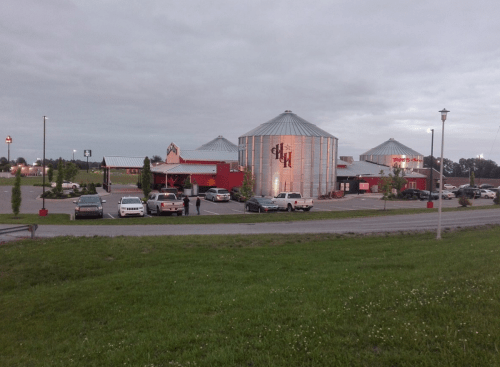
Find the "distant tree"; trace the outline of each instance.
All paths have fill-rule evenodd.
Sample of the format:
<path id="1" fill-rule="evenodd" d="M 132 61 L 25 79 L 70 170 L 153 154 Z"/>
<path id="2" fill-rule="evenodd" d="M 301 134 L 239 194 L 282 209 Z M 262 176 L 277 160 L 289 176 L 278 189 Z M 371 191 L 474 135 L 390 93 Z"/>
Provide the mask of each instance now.
<path id="1" fill-rule="evenodd" d="M 151 163 L 155 163 L 162 162 L 163 160 L 160 156 L 156 155 L 153 155 L 151 159 L 150 160 Z"/>
<path id="2" fill-rule="evenodd" d="M 398 197 L 401 191 L 401 190 L 407 182 L 407 181 L 403 176 L 403 169 L 400 167 L 394 164 L 393 169 L 393 173 L 388 175 L 390 176 L 392 180 L 392 184 L 393 188 L 397 190 Z"/>
<path id="3" fill-rule="evenodd" d="M 151 170 L 150 161 L 148 157 L 145 157 L 144 162 L 144 163 L 141 174 L 141 184 L 144 195 L 146 199 L 151 191 Z"/>
<path id="4" fill-rule="evenodd" d="M 384 210 L 386 210 L 386 203 L 387 199 L 391 197 L 392 193 L 393 184 L 392 180 L 393 181 L 392 177 L 385 176 L 383 170 L 381 170 L 380 173 L 379 186 L 380 184 L 380 190 L 383 194 L 384 206 Z"/>
<path id="5" fill-rule="evenodd" d="M 246 166 L 244 170 L 244 173 L 242 185 L 240 192 L 242 196 L 248 199 L 254 195 L 254 191 L 253 191 L 255 183 L 255 179 L 250 167 Z"/>
<path id="6" fill-rule="evenodd" d="M 18 157 L 16 161 L 16 164 L 27 164 L 25 159 L 22 157 Z"/>
<path id="7" fill-rule="evenodd" d="M 21 169 L 16 170 L 16 175 L 14 185 L 12 188 L 11 203 L 13 212 L 16 217 L 19 214 L 21 202 L 22 201 L 21 194 Z"/>
<path id="8" fill-rule="evenodd" d="M 74 177 L 75 178 L 79 171 L 79 168 L 72 162 L 67 162 L 65 166 L 64 173 L 64 179 L 68 181 L 73 181 Z"/>
<path id="9" fill-rule="evenodd" d="M 62 195 L 63 193 L 62 185 L 63 181 L 64 173 L 64 165 L 62 159 L 59 159 L 58 167 L 57 172 L 56 186 L 53 190 L 53 192 L 57 195 Z"/>
<path id="10" fill-rule="evenodd" d="M 52 182 L 54 173 L 54 171 L 52 163 L 49 163 L 48 166 L 47 174 L 48 176 L 48 181 L 51 182 Z"/>
<path id="11" fill-rule="evenodd" d="M 3 157 L 1 157 L 0 160 L 0 165 L 4 165 L 8 163 L 8 162 L 7 158 Z"/>

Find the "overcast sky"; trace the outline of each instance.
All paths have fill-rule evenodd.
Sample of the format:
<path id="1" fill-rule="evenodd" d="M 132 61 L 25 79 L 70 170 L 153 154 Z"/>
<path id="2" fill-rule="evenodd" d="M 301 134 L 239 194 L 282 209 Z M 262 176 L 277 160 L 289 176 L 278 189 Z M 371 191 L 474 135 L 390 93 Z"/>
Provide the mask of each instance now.
<path id="1" fill-rule="evenodd" d="M 83 159 L 83 149 L 92 149 L 92 161 L 101 161 L 103 156 L 165 156 L 168 143 L 175 142 L 183 149 L 194 149 L 220 135 L 237 144 L 238 137 L 289 109 L 339 139 L 339 155 L 349 155 L 359 159 L 360 154 L 392 138 L 425 155 L 430 155 L 431 135 L 425 130 L 435 128 L 434 155 L 439 157 L 441 146 L 441 123 L 439 110 L 445 108 L 451 111 L 446 122 L 444 156 L 456 161 L 482 154 L 500 164 L 500 20 L 500 1 L 431 0 L 410 1 L 392 0 L 239 1 L 100 0 L 2 0 L 0 5 L 0 122 L 3 142 L 8 135 L 12 136 L 11 159 L 22 156 L 30 163 L 43 155 L 43 115 L 48 116 L 46 131 L 46 157 L 71 159 L 75 148 L 75 158 Z M 0 154 L 7 157 L 6 143 Z"/>

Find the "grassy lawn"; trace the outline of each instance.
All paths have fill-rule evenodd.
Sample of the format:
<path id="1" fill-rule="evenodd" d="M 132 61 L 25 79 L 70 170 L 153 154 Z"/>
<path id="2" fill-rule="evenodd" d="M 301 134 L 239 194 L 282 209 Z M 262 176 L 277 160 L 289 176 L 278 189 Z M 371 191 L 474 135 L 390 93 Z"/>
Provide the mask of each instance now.
<path id="1" fill-rule="evenodd" d="M 126 174 L 125 170 L 111 170 L 111 182 L 115 184 L 122 184 L 126 185 L 131 184 L 136 184 L 138 180 L 138 174 Z M 89 173 L 85 170 L 81 170 L 78 174 L 74 180 L 74 182 L 79 183 L 102 183 L 103 179 L 103 175 L 102 172 L 98 172 L 94 173 L 89 171 Z M 21 185 L 42 185 L 43 181 L 43 177 L 39 176 L 34 177 L 21 177 Z M 12 186 L 14 183 L 14 176 L 11 178 L 0 178 L 0 186 Z M 57 176 L 57 170 L 54 170 L 53 180 L 56 180 Z M 47 184 L 49 183 L 47 175 L 45 179 Z"/>
<path id="2" fill-rule="evenodd" d="M 500 251 L 498 244 L 500 231 L 497 227 L 446 233 L 438 243 L 432 234 L 377 236 L 298 235 L 152 237 L 130 238 L 60 238 L 13 242 L 0 246 L 0 366 L 356 366 L 500 366 Z"/>

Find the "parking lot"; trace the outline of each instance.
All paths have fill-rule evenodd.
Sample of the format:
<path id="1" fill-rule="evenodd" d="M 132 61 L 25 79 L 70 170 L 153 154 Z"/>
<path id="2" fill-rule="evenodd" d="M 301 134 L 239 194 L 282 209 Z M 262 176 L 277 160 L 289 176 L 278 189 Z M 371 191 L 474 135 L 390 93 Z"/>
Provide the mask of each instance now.
<path id="1" fill-rule="evenodd" d="M 365 194 L 363 195 L 350 195 L 341 199 L 321 200 L 315 199 L 312 211 L 342 211 L 351 210 L 384 209 L 384 202 L 379 194 Z M 117 209 L 119 199 L 124 196 L 134 196 L 143 197 L 142 192 L 132 186 L 116 185 L 110 194 L 99 188 L 99 193 L 106 202 L 103 206 L 104 210 L 104 218 L 110 220 L 127 220 L 118 218 Z M 233 201 L 227 202 L 213 202 L 201 199 L 201 215 L 217 215 L 240 214 L 245 213 L 243 203 Z M 37 213 L 42 207 L 42 200 L 39 196 L 42 192 L 42 188 L 33 186 L 22 186 L 22 195 L 21 213 Z M 51 213 L 64 213 L 73 215 L 75 206 L 73 202 L 77 198 L 58 200 L 45 199 L 45 208 Z M 5 214 L 12 213 L 10 198 L 12 187 L 3 185 L 0 189 L 0 213 Z M 414 208 L 426 208 L 427 202 L 416 200 L 411 201 L 387 201 L 387 209 Z M 474 206 L 493 205 L 492 199 L 476 199 L 472 201 Z M 458 199 L 443 200 L 443 207 L 458 207 Z M 195 198 L 190 198 L 190 215 L 196 215 Z M 260 215 L 257 213 L 246 213 L 250 215 Z M 280 215 L 280 211 L 276 214 L 266 214 L 269 215 Z M 434 202 L 434 207 L 437 207 L 437 202 Z"/>

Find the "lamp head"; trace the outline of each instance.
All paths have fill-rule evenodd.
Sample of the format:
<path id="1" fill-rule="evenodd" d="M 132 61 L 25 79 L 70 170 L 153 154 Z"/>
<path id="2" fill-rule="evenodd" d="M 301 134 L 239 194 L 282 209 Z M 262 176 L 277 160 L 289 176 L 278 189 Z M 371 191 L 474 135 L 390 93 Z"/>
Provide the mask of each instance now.
<path id="1" fill-rule="evenodd" d="M 444 110 L 439 111 L 441 114 L 441 118 L 444 123 L 445 119 L 446 121 L 447 113 L 451 111 L 449 111 L 444 108 L 442 109 Z"/>

